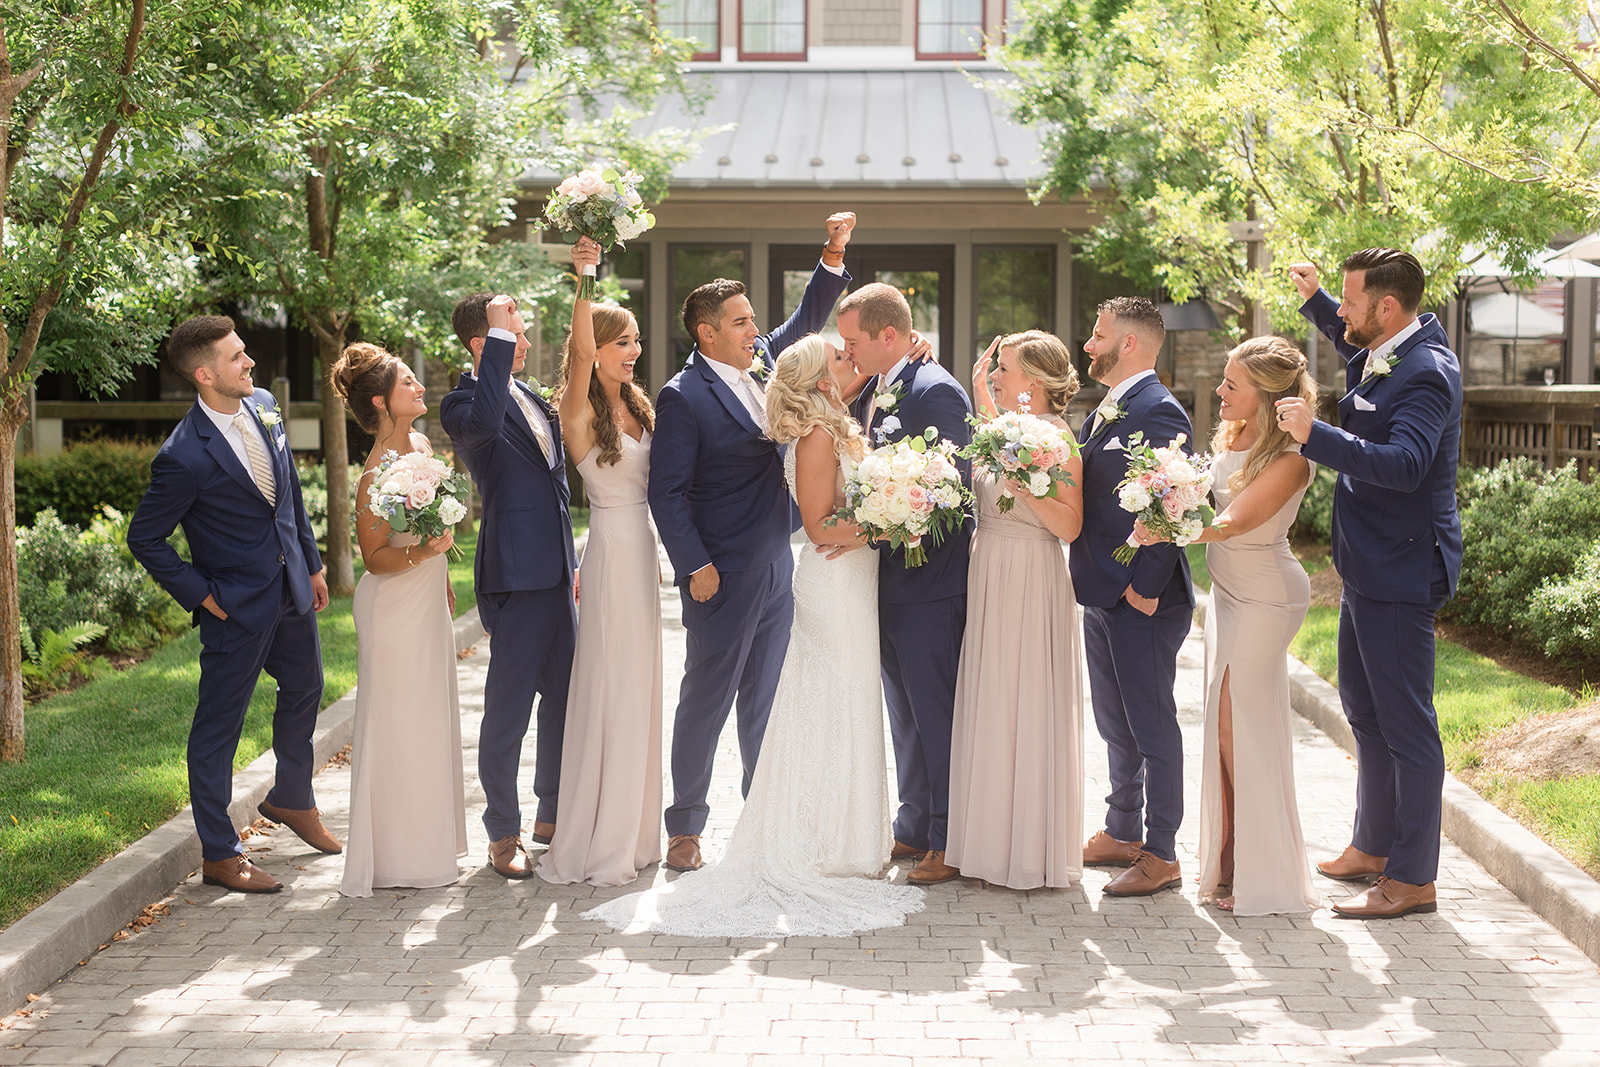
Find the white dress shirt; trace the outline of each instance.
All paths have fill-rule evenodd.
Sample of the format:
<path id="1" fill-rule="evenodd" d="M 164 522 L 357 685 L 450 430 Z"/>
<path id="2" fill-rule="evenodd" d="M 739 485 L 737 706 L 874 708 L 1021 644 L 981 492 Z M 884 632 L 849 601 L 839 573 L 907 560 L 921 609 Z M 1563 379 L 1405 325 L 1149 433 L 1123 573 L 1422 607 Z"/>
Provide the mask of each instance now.
<path id="1" fill-rule="evenodd" d="M 1109 390 L 1106 397 L 1101 403 L 1116 405 L 1130 391 L 1135 384 L 1146 378 L 1155 376 L 1156 372 L 1152 369 L 1134 374 Z M 1094 413 L 1090 428 L 1083 436 L 1087 437 L 1092 435 L 1100 429 L 1101 420 L 1098 406 Z"/>
<path id="2" fill-rule="evenodd" d="M 764 394 L 747 371 L 742 371 L 707 355 L 706 361 L 713 370 L 743 404 L 758 428 L 766 429 L 766 417 L 764 407 Z"/>
<path id="3" fill-rule="evenodd" d="M 238 459 L 247 474 L 252 474 L 252 468 L 241 432 L 234 420 L 238 412 L 230 414 L 220 412 L 212 408 L 201 399 L 199 403 L 200 408 L 217 427 Z M 274 443 L 269 439 L 264 439 L 262 447 L 270 460 L 274 450 Z M 241 405 L 253 404 L 252 400 L 241 400 Z"/>
<path id="4" fill-rule="evenodd" d="M 1420 317 L 1414 319 L 1398 333 L 1369 352 L 1368 358 L 1363 370 L 1363 378 L 1367 373 L 1366 368 L 1376 359 L 1388 359 L 1397 348 L 1421 329 Z"/>

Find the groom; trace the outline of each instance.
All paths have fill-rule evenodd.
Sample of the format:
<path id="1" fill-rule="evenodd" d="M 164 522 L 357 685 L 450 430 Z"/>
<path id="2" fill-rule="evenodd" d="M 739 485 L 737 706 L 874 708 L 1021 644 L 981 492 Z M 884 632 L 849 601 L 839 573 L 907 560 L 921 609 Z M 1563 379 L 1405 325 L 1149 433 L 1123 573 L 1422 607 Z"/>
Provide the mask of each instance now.
<path id="1" fill-rule="evenodd" d="M 576 562 L 568 507 L 569 493 L 559 423 L 554 410 L 535 392 L 511 376 L 523 368 L 530 344 L 514 299 L 482 291 L 462 299 L 453 311 L 452 326 L 473 359 L 473 367 L 440 402 L 440 421 L 475 480 L 484 503 L 473 573 L 478 607 L 491 649 L 480 729 L 479 774 L 486 798 L 484 817 L 490 866 L 504 878 L 528 878 L 533 871 L 521 839 L 522 816 L 517 785 L 522 748 L 536 695 L 539 699 L 534 787 L 537 804 L 532 839 L 547 845 L 555 831 L 566 703 L 577 628 L 573 584 Z"/>
<path id="2" fill-rule="evenodd" d="M 152 460 L 151 483 L 130 523 L 126 542 L 135 558 L 192 615 L 201 635 L 200 681 L 187 752 L 190 799 L 203 853 L 203 881 L 239 892 L 276 892 L 282 883 L 247 859 L 229 814 L 234 760 L 248 705 L 263 668 L 278 682 L 272 741 L 277 760 L 275 785 L 258 809 L 267 819 L 284 824 L 319 852 L 339 853 L 343 846 L 323 827 L 313 794 L 313 736 L 324 681 L 316 616 L 330 602 L 324 570 L 307 518 L 280 411 L 271 393 L 254 386 L 251 360 L 229 317 L 202 315 L 179 324 L 167 340 L 168 359 L 178 374 L 195 385 L 200 397 Z M 179 524 L 185 530 L 192 562 L 183 560 L 167 540 Z"/>
<path id="3" fill-rule="evenodd" d="M 1176 658 L 1191 625 L 1194 600 L 1185 550 L 1169 543 L 1140 547 L 1129 565 L 1113 557 L 1132 531 L 1134 515 L 1120 508 L 1116 489 L 1128 470 L 1129 456 L 1122 448 L 1136 431 L 1152 446 L 1164 446 L 1193 430 L 1185 411 L 1153 371 L 1166 331 L 1158 308 L 1145 297 L 1117 297 L 1100 304 L 1093 334 L 1083 347 L 1091 357 L 1090 376 L 1108 387 L 1107 397 L 1081 428 L 1084 516 L 1082 531 L 1070 554 L 1069 565 L 1078 602 L 1083 606 L 1083 630 L 1095 722 L 1108 748 L 1110 789 L 1106 825 L 1083 846 L 1084 865 L 1128 867 L 1105 887 L 1112 896 L 1143 896 L 1178 884 L 1180 877 L 1174 840 L 1183 814 L 1182 740 L 1175 704 Z"/>
<path id="4" fill-rule="evenodd" d="M 793 316 L 770 335 L 760 337 L 753 308 L 742 283 L 719 278 L 692 291 L 683 305 L 683 323 L 696 346 L 684 368 L 663 387 L 656 402 L 648 497 L 660 537 L 677 575 L 687 636 L 686 660 L 672 739 L 673 802 L 663 814 L 669 841 L 664 866 L 677 871 L 695 870 L 703 864 L 698 842 L 709 814 L 707 798 L 717 741 L 737 696 L 737 728 L 743 768 L 742 791 L 748 793 L 787 647 L 793 618 L 792 559 L 788 538 L 800 524 L 784 481 L 782 452 L 765 434 L 763 380 L 779 354 L 800 337 L 819 330 L 849 279 L 842 260 L 856 219 L 852 212 L 830 215 L 822 257 Z"/>
<path id="5" fill-rule="evenodd" d="M 1339 690 L 1358 751 L 1357 808 L 1352 842 L 1338 858 L 1317 864 L 1323 875 L 1352 882 L 1376 877 L 1376 884 L 1333 907 L 1339 916 L 1383 919 L 1435 910 L 1444 762 L 1434 705 L 1434 616 L 1453 593 L 1462 559 L 1462 535 L 1454 491 L 1463 395 L 1459 364 L 1435 315 L 1418 315 L 1426 281 L 1417 258 L 1396 249 L 1374 248 L 1355 253 L 1343 263 L 1342 302 L 1320 289 L 1316 268 L 1307 262 L 1290 266 L 1291 279 L 1305 302 L 1300 312 L 1331 340 L 1346 359 L 1346 393 L 1339 403 L 1339 427 L 1317 420 L 1303 400 L 1277 401 L 1278 423 L 1300 444 L 1305 457 L 1339 472 L 1333 511 L 1332 559 L 1343 581 L 1338 648 Z"/>
<path id="6" fill-rule="evenodd" d="M 881 668 L 897 770 L 900 805 L 894 824 L 892 859 L 920 858 L 907 880 L 924 886 L 954 879 L 960 871 L 945 863 L 953 710 L 957 671 L 966 618 L 967 575 L 972 522 L 969 517 L 937 546 L 928 549 L 925 564 L 908 569 L 900 552 L 881 550 L 878 588 Z M 922 434 L 930 426 L 960 449 L 971 442 L 971 428 L 966 419 L 972 410 L 966 391 L 940 364 L 913 359 L 911 310 L 903 294 L 892 286 L 874 282 L 851 293 L 839 304 L 838 327 L 857 372 L 871 375 L 856 402 L 855 414 L 874 444 Z M 969 463 L 958 459 L 963 481 L 970 484 Z"/>

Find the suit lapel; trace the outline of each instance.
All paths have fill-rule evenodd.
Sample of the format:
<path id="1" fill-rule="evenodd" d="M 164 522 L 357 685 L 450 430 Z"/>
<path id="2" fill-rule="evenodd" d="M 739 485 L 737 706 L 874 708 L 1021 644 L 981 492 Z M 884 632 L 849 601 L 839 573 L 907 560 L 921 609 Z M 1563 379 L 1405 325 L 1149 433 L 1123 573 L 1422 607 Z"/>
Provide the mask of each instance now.
<path id="1" fill-rule="evenodd" d="M 264 504 L 266 500 L 250 473 L 240 461 L 232 446 L 217 426 L 200 408 L 198 399 L 190 414 L 196 432 L 206 443 L 206 450 L 219 465 L 244 488 Z"/>
<path id="2" fill-rule="evenodd" d="M 530 455 L 554 470 L 558 464 L 564 465 L 559 436 L 559 427 L 553 412 L 537 393 L 520 381 L 512 378 L 509 389 L 514 393 L 520 389 L 534 406 L 544 413 L 549 426 L 551 438 L 551 455 L 546 459 L 524 411 L 513 394 L 510 398 L 510 407 L 514 408 L 516 413 L 513 421 L 520 431 L 524 439 L 524 447 L 530 450 Z"/>
<path id="3" fill-rule="evenodd" d="M 708 365 L 709 359 L 696 350 L 694 354 L 695 364 L 713 394 L 739 425 L 753 436 L 762 437 L 762 432 L 755 423 L 744 403 L 739 399 L 713 368 Z"/>

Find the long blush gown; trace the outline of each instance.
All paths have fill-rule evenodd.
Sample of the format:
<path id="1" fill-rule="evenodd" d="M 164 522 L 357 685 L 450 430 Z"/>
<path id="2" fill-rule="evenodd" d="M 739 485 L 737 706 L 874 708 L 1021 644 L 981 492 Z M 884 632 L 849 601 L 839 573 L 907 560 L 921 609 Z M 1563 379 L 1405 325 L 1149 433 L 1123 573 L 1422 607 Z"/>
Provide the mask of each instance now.
<path id="1" fill-rule="evenodd" d="M 661 859 L 661 812 L 662 654 L 659 558 L 646 500 L 651 438 L 647 431 L 639 442 L 621 433 L 621 457 L 615 465 L 601 465 L 596 446 L 578 464 L 592 506 L 588 538 L 580 568 L 579 624 L 569 690 L 559 791 L 560 815 L 552 844 L 537 864 L 537 873 L 548 882 L 616 886 L 634 881 L 640 869 Z"/>
<path id="2" fill-rule="evenodd" d="M 1082 684 L 1083 654 L 1078 610 L 1062 544 L 1023 502 L 999 512 L 1000 485 L 991 475 L 974 473 L 977 524 L 969 567 L 966 631 L 960 659 L 952 741 L 949 833 L 945 860 L 966 876 L 1017 889 L 1069 886 L 1081 881 L 1083 821 Z"/>
<path id="3" fill-rule="evenodd" d="M 1305 491 L 1303 487 L 1270 519 L 1249 533 L 1207 546 L 1207 564 L 1212 578 L 1211 607 L 1205 619 L 1206 679 L 1200 824 L 1200 899 L 1206 903 L 1228 893 L 1218 888 L 1222 877 L 1223 803 L 1218 711 L 1222 677 L 1227 672 L 1232 707 L 1235 837 L 1233 891 L 1235 915 L 1302 913 L 1317 907 L 1296 803 L 1286 650 L 1305 619 L 1309 602 L 1309 579 L 1286 540 Z M 1244 465 L 1247 451 L 1225 451 L 1213 463 L 1213 493 L 1219 515 L 1236 497 L 1226 483 Z"/>
<path id="4" fill-rule="evenodd" d="M 350 820 L 340 892 L 347 896 L 370 897 L 374 887 L 437 887 L 457 881 L 458 859 L 467 849 L 454 633 L 447 600 L 448 560 L 440 554 L 393 574 L 364 573 L 357 586 L 352 607 L 358 643 L 358 681 L 351 761 Z M 419 543 L 413 534 L 394 534 L 388 543 L 399 548 Z"/>

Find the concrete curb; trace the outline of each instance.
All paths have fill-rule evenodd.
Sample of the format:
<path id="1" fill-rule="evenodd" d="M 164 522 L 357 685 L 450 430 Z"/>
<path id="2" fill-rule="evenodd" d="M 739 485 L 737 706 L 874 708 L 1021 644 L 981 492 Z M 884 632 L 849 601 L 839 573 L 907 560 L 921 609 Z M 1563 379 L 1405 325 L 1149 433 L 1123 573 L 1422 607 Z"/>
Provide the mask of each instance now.
<path id="1" fill-rule="evenodd" d="M 0 1014 L 6 1014 L 24 1003 L 28 994 L 46 989 L 95 952 L 147 906 L 161 899 L 199 867 L 202 857 L 190 807 L 186 808 L 0 933 Z M 248 825 L 257 817 L 256 806 L 265 799 L 274 781 L 275 759 L 270 749 L 235 776 L 230 814 L 236 825 Z M 356 689 L 321 711 L 313 741 L 315 763 L 322 765 L 352 740 Z M 485 634 L 475 606 L 454 622 L 457 650 L 475 643 Z"/>

